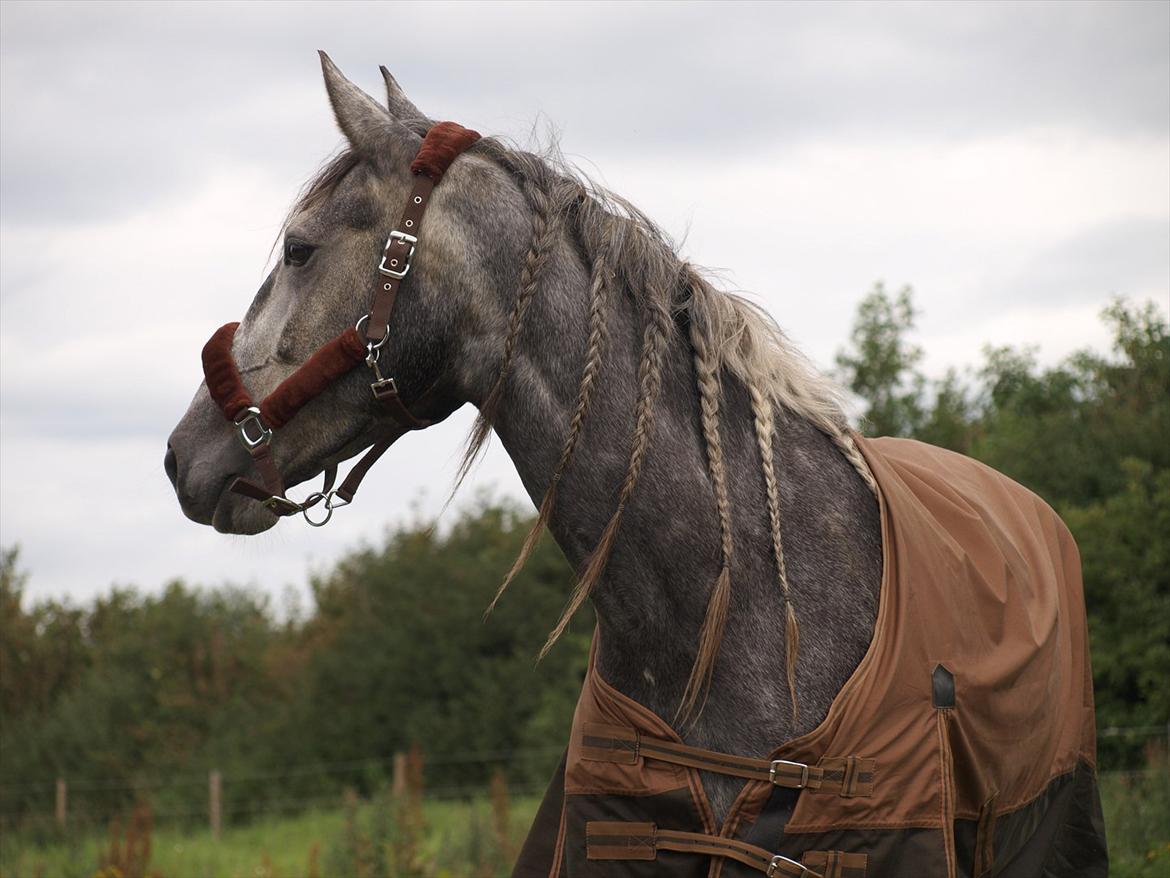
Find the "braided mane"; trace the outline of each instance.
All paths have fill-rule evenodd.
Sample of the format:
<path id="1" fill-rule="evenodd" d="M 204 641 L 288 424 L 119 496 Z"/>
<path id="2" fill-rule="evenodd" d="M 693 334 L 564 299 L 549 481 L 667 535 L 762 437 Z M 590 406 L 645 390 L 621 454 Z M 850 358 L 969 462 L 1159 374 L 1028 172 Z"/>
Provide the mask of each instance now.
<path id="1" fill-rule="evenodd" d="M 777 583 L 786 603 L 787 675 L 794 716 L 796 709 L 795 674 L 800 634 L 785 565 L 780 516 L 780 493 L 774 457 L 775 413 L 779 408 L 805 419 L 829 436 L 870 488 L 877 491 L 872 476 L 849 434 L 838 388 L 795 349 L 767 313 L 740 296 L 717 290 L 698 269 L 680 259 L 670 238 L 644 214 L 622 198 L 598 186 L 552 151 L 539 155 L 509 147 L 496 138 L 486 138 L 471 148 L 509 170 L 534 209 L 534 231 L 505 344 L 504 362 L 495 389 L 481 410 L 465 451 L 462 476 L 485 444 L 529 303 L 540 292 L 541 272 L 562 230 L 568 230 L 582 244 L 590 269 L 589 334 L 576 405 L 559 459 L 533 525 L 492 606 L 525 563 L 553 510 L 560 480 L 571 462 L 589 411 L 608 340 L 608 324 L 617 294 L 629 295 L 642 306 L 644 323 L 633 431 L 626 470 L 613 512 L 595 548 L 586 560 L 566 608 L 541 651 L 546 654 L 602 576 L 627 503 L 637 484 L 651 434 L 666 349 L 674 343 L 691 345 L 703 438 L 720 530 L 721 568 L 710 594 L 695 662 L 675 720 L 693 720 L 702 709 L 726 621 L 733 563 L 732 517 L 721 439 L 721 403 L 724 381 L 739 381 L 749 392 L 766 496 Z M 690 337 L 682 339 L 673 318 L 682 313 Z"/>
<path id="2" fill-rule="evenodd" d="M 639 305 L 644 319 L 636 401 L 627 464 L 615 507 L 596 547 L 585 560 L 567 606 L 540 653 L 546 654 L 603 575 L 626 506 L 638 483 L 652 432 L 666 354 L 672 344 L 688 345 L 693 360 L 702 435 L 720 530 L 721 567 L 710 593 L 695 661 L 675 721 L 692 721 L 702 710 L 722 636 L 729 602 L 734 556 L 732 517 L 721 437 L 723 384 L 738 381 L 750 396 L 777 581 L 786 605 L 787 676 L 794 717 L 796 709 L 795 672 L 798 656 L 799 630 L 784 558 L 774 441 L 777 410 L 784 410 L 811 423 L 828 436 L 875 494 L 874 479 L 850 436 L 838 388 L 809 363 L 766 312 L 743 297 L 716 289 L 700 269 L 680 259 L 669 236 L 631 203 L 596 184 L 551 149 L 540 155 L 510 146 L 499 138 L 483 138 L 466 150 L 494 161 L 512 176 L 533 209 L 532 236 L 509 321 L 501 368 L 472 428 L 456 481 L 456 490 L 487 443 L 531 303 L 540 292 L 546 268 L 562 234 L 569 232 L 580 244 L 589 269 L 589 335 L 574 409 L 560 455 L 534 524 L 492 603 L 489 612 L 529 557 L 554 508 L 560 481 L 571 464 L 588 416 L 609 341 L 609 325 L 618 295 L 626 295 Z M 302 192 L 296 207 L 310 205 L 327 194 L 358 162 L 350 152 L 339 154 Z M 421 119 L 405 123 L 422 134 L 431 123 Z"/>

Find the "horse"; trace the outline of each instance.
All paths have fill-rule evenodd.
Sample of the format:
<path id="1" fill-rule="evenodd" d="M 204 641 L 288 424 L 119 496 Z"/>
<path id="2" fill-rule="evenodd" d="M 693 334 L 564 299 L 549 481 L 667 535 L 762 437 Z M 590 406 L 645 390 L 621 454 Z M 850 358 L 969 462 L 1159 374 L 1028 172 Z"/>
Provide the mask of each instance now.
<path id="1" fill-rule="evenodd" d="M 256 534 L 297 513 L 324 518 L 353 499 L 361 474 L 406 431 L 436 425 L 468 402 L 479 410 L 459 473 L 465 474 L 492 432 L 502 442 L 539 514 L 516 563 L 503 579 L 498 600 L 546 527 L 579 576 L 545 652 L 587 599 L 598 619 L 589 675 L 628 709 L 634 729 L 592 725 L 571 744 L 517 867 L 517 875 L 604 874 L 654 858 L 672 874 L 763 872 L 770 875 L 911 874 L 890 863 L 952 875 L 991 874 L 996 839 L 991 816 L 1021 838 L 1039 837 L 1047 852 L 1076 829 L 1100 842 L 1078 850 L 1066 872 L 1046 853 L 1029 874 L 1105 874 L 1090 741 L 1078 739 L 1061 787 L 1027 812 L 1026 830 L 980 802 L 967 840 L 962 802 L 928 828 L 941 833 L 938 858 L 905 859 L 866 837 L 812 853 L 770 853 L 785 844 L 785 824 L 816 784 L 836 790 L 847 805 L 891 768 L 853 754 L 839 767 L 774 758 L 778 745 L 813 737 L 872 656 L 891 562 L 890 482 L 905 476 L 905 466 L 850 430 L 839 388 L 811 366 L 764 310 L 715 286 L 702 269 L 680 258 L 668 236 L 635 206 L 592 182 L 554 154 L 537 154 L 422 114 L 384 66 L 384 104 L 354 85 L 321 53 L 327 96 L 347 146 L 305 186 L 285 222 L 280 256 L 240 323 L 222 329 L 203 352 L 207 377 L 168 440 L 165 467 L 186 517 L 225 533 Z M 615 814 L 680 786 L 691 790 L 677 815 L 634 823 L 613 822 Z M 929 684 L 942 717 L 970 675 L 939 663 Z M 566 800 L 613 781 L 579 827 Z M 326 486 L 302 502 L 287 499 L 284 489 L 326 473 Z M 371 448 L 341 489 L 331 487 L 339 464 Z M 612 778 L 629 756 L 641 779 Z M 704 835 L 668 825 L 676 818 L 707 830 Z M 736 840 L 751 824 L 762 846 Z M 894 847 L 914 847 L 894 827 Z"/>

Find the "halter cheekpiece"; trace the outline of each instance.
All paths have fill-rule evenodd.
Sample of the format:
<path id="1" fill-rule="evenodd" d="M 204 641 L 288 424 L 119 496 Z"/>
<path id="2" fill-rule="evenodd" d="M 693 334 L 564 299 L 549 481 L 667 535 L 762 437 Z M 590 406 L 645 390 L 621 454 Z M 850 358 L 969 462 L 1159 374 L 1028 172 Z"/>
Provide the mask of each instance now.
<path id="1" fill-rule="evenodd" d="M 279 517 L 301 513 L 310 524 L 320 527 L 330 519 L 333 509 L 351 502 L 365 474 L 399 436 L 397 431 L 374 442 L 339 487 L 333 488 L 335 468 L 328 469 L 323 489 L 298 502 L 286 497 L 283 479 L 270 454 L 273 433 L 288 422 L 303 407 L 362 361 L 372 372 L 371 392 L 388 414 L 402 429 L 421 430 L 433 422 L 417 419 L 403 401 L 394 377 L 382 375 L 378 356 L 388 340 L 392 315 L 399 288 L 409 272 L 419 239 L 422 220 L 431 194 L 452 162 L 481 136 L 453 122 L 441 122 L 429 129 L 410 167 L 415 181 L 399 223 L 388 235 L 375 277 L 377 282 L 370 310 L 356 324 L 319 348 L 294 372 L 257 405 L 250 396 L 231 351 L 238 322 L 228 323 L 216 331 L 201 351 L 208 391 L 227 419 L 234 423 L 240 440 L 249 453 L 262 480 L 258 482 L 239 476 L 230 485 L 230 491 L 258 501 Z M 321 502 L 325 515 L 316 521 L 307 512 Z"/>

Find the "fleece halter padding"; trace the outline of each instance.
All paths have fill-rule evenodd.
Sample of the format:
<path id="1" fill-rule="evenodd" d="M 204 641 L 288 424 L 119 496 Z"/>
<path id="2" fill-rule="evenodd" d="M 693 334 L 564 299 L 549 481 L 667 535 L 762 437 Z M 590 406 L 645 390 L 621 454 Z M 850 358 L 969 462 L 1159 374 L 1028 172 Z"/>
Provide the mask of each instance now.
<path id="1" fill-rule="evenodd" d="M 448 121 L 438 123 L 429 130 L 411 165 L 412 174 L 427 176 L 435 185 L 439 182 L 446 171 L 455 159 L 465 150 L 481 138 L 478 133 L 453 122 Z"/>
<path id="2" fill-rule="evenodd" d="M 258 406 L 263 423 L 274 430 L 284 426 L 301 408 L 366 358 L 366 344 L 356 329 L 350 328 L 315 351 L 306 362 L 272 391 Z M 203 363 L 209 391 L 213 399 L 231 421 L 235 421 L 244 410 L 255 406 L 245 386 L 230 352 L 239 322 L 227 324 L 216 331 L 203 350 Z"/>

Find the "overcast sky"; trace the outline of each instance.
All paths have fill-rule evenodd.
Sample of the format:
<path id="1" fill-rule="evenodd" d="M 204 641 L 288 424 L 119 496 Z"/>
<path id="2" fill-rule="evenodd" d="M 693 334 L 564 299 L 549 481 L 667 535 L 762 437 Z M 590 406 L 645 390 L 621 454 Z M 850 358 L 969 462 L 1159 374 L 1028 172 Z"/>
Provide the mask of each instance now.
<path id="1" fill-rule="evenodd" d="M 424 112 L 523 140 L 551 124 L 569 156 L 682 238 L 686 257 L 722 271 L 728 285 L 754 294 L 817 362 L 826 367 L 844 342 L 857 300 L 878 280 L 915 287 L 929 372 L 978 363 L 982 345 L 1037 343 L 1044 362 L 1108 342 L 1097 315 L 1113 293 L 1168 306 L 1170 277 L 1170 5 L 1165 3 L 644 5 L 567 4 L 27 4 L 3 2 L 0 16 L 0 544 L 20 544 L 32 595 L 86 599 L 119 582 L 155 591 L 173 576 L 209 584 L 232 580 L 279 595 L 363 540 L 378 542 L 386 527 L 439 511 L 471 413 L 400 442 L 369 479 L 359 501 L 320 531 L 291 519 L 257 538 L 222 536 L 184 519 L 162 469 L 164 442 L 200 381 L 199 350 L 214 327 L 241 316 L 263 277 L 274 235 L 297 188 L 338 144 L 314 50 L 325 48 L 349 76 L 379 98 L 384 62 Z M 496 445 L 455 504 L 468 503 L 478 489 L 522 497 L 509 462 Z"/>

